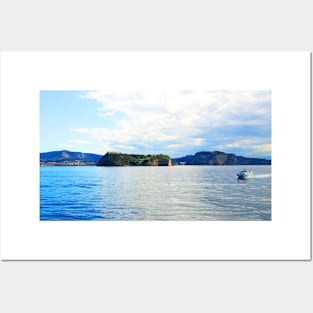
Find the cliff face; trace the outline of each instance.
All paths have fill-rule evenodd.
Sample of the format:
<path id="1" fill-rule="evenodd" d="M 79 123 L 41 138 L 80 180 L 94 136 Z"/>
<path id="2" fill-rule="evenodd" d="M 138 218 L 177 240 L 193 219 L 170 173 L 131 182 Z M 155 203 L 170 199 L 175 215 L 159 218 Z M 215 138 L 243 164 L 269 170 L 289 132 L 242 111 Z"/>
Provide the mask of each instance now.
<path id="1" fill-rule="evenodd" d="M 171 166 L 172 164 L 170 157 L 166 155 L 161 154 L 153 155 L 146 155 L 128 154 L 113 152 L 108 152 L 101 158 L 97 164 L 97 166 Z"/>
<path id="2" fill-rule="evenodd" d="M 188 165 L 271 165 L 271 160 L 256 158 L 248 158 L 240 156 L 236 156 L 235 154 L 228 154 L 223 152 L 217 151 L 212 152 L 199 152 L 194 155 L 190 155 L 180 158 L 173 159 L 173 164 L 177 164 L 182 161 Z"/>

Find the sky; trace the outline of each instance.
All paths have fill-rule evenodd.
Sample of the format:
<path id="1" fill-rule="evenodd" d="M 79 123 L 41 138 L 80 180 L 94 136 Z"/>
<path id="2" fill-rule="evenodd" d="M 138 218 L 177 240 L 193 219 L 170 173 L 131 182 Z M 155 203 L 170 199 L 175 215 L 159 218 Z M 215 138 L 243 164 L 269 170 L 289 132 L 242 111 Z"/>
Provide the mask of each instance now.
<path id="1" fill-rule="evenodd" d="M 102 154 L 111 151 L 127 153 L 150 154 L 164 153 L 173 158 L 193 154 L 200 151 L 221 151 L 249 157 L 271 158 L 271 91 L 202 91 L 183 90 L 179 91 L 144 91 L 122 92 L 96 91 L 40 91 L 40 152 L 64 150 Z"/>

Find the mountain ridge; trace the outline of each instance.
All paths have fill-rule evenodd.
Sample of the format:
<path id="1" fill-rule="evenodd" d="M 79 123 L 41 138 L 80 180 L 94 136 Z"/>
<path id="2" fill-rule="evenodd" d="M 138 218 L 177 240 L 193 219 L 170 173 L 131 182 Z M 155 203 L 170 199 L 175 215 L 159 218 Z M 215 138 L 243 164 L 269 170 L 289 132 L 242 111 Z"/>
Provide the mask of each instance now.
<path id="1" fill-rule="evenodd" d="M 102 155 L 95 154 L 91 153 L 76 152 L 65 150 L 61 150 L 59 151 L 55 151 L 40 153 L 40 162 L 43 163 L 54 163 L 59 164 L 57 163 L 72 162 L 79 162 L 83 164 L 94 165 L 99 161 L 102 156 Z"/>
<path id="2" fill-rule="evenodd" d="M 97 165 L 114 166 L 119 164 L 132 166 L 145 165 L 150 165 L 157 166 L 170 164 L 175 165 L 185 164 L 188 165 L 271 165 L 271 160 L 260 158 L 255 158 L 240 156 L 238 156 L 232 153 L 227 153 L 219 151 L 203 151 L 197 152 L 193 155 L 188 155 L 177 158 L 170 158 L 169 156 L 161 154 L 155 155 L 146 155 L 128 154 L 117 152 L 109 152 L 103 155 L 91 153 L 76 152 L 65 150 L 58 151 L 53 151 L 40 153 L 40 165 Z M 99 164 L 102 158 L 102 164 Z"/>
<path id="3" fill-rule="evenodd" d="M 271 160 L 260 158 L 254 158 L 248 157 L 238 156 L 232 153 L 227 153 L 219 151 L 212 151 L 214 152 L 206 151 L 196 152 L 194 155 L 187 155 L 183 157 L 177 158 L 172 159 L 173 164 L 181 164 L 183 163 L 187 165 L 271 165 Z"/>

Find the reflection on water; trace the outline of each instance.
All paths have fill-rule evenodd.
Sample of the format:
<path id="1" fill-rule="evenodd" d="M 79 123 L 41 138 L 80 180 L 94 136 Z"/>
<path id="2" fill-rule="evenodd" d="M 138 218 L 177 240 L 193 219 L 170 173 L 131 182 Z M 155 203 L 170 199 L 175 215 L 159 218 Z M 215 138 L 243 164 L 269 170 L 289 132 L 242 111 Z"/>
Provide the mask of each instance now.
<path id="1" fill-rule="evenodd" d="M 210 220 L 271 220 L 271 166 L 254 166 L 248 167 L 255 172 L 256 177 L 246 180 L 237 179 L 236 174 L 241 167 L 235 166 L 175 166 L 171 167 L 41 167 L 40 196 L 40 216 L 41 220 L 151 220 L 191 221 Z"/>

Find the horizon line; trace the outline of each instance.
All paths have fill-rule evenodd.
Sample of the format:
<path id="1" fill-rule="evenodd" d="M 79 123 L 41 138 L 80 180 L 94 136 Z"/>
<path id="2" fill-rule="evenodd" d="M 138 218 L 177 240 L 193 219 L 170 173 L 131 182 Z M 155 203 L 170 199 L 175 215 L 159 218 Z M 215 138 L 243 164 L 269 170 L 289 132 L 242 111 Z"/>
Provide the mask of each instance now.
<path id="1" fill-rule="evenodd" d="M 133 155 L 131 154 L 153 155 L 153 153 L 144 154 L 140 153 L 128 153 L 117 151 L 107 151 L 106 153 L 102 154 L 100 154 L 92 152 L 70 151 L 72 150 L 61 149 L 63 150 L 55 150 L 44 152 L 40 152 L 40 154 L 42 153 L 61 152 L 70 152 L 77 153 L 92 154 L 102 156 L 106 154 L 107 153 L 117 153 L 128 154 Z M 271 156 L 267 157 L 266 156 L 262 157 L 258 156 L 252 157 L 254 156 L 249 156 L 239 155 L 232 152 L 230 153 L 218 150 L 209 151 L 201 150 L 203 151 L 199 151 L 192 153 L 194 154 L 187 154 L 181 157 L 189 156 L 190 155 L 194 155 L 198 153 L 205 152 L 209 152 L 214 153 L 212 152 L 217 152 L 234 155 L 238 157 L 253 158 L 262 159 L 271 160 Z M 172 159 L 181 158 L 179 157 L 169 157 Z M 167 154 L 165 153 L 159 152 L 161 153 L 156 153 L 159 154 Z"/>

